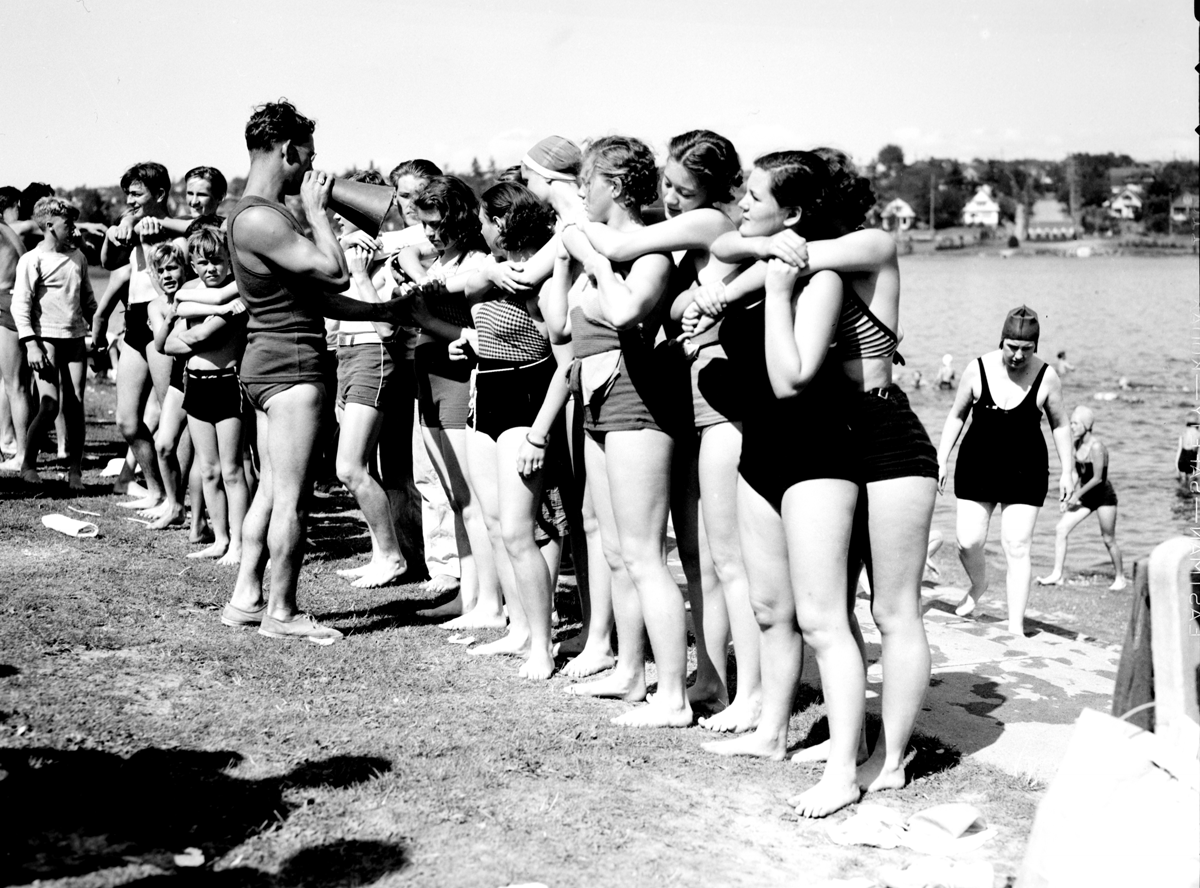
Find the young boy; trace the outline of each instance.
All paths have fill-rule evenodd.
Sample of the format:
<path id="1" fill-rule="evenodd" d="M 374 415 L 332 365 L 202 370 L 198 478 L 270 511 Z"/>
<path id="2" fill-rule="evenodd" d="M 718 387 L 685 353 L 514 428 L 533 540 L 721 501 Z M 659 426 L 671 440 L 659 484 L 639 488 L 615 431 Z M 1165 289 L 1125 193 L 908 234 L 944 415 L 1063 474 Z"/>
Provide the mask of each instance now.
<path id="1" fill-rule="evenodd" d="M 188 554 L 188 558 L 217 558 L 220 565 L 238 565 L 241 557 L 241 531 L 250 496 L 242 464 L 243 402 L 236 366 L 244 344 L 244 307 L 239 299 L 233 302 L 234 313 L 211 314 L 226 311 L 225 305 L 212 306 L 188 297 L 209 295 L 234 280 L 223 236 L 216 229 L 201 227 L 188 237 L 188 259 L 197 277 L 179 292 L 176 305 L 176 321 L 163 346 L 167 354 L 186 357 L 186 393 L 183 404 L 201 476 L 215 540 L 211 546 Z"/>
<path id="2" fill-rule="evenodd" d="M 153 386 L 160 405 L 158 422 L 154 435 L 155 451 L 165 490 L 165 506 L 151 515 L 150 529 L 159 530 L 184 523 L 182 472 L 178 453 L 186 427 L 186 416 L 183 405 L 184 393 L 184 365 L 182 361 L 166 356 L 163 347 L 172 325 L 174 300 L 187 279 L 187 256 L 175 241 L 158 242 L 149 252 L 148 263 L 152 272 L 152 281 L 161 296 L 147 304 L 149 323 L 154 336 L 153 344 L 154 352 L 167 358 L 167 362 L 151 364 Z M 186 445 L 190 455 L 190 438 Z"/>
<path id="3" fill-rule="evenodd" d="M 13 295 L 12 312 L 30 369 L 37 376 L 40 406 L 28 429 L 21 476 L 27 483 L 41 482 L 36 469 L 37 444 L 58 416 L 60 402 L 67 421 L 68 482 L 71 490 L 83 490 L 81 467 L 84 444 L 84 391 L 86 376 L 86 356 L 85 337 L 96 308 L 85 258 L 75 245 L 77 209 L 58 197 L 43 197 L 36 202 L 33 216 L 43 231 L 42 243 L 19 259 Z"/>

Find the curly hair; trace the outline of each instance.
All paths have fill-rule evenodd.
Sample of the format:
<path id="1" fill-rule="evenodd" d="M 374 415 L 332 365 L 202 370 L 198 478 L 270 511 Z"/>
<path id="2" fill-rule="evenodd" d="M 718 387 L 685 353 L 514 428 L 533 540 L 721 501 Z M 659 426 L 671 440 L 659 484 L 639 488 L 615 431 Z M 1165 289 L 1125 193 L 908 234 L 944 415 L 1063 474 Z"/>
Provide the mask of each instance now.
<path id="1" fill-rule="evenodd" d="M 482 235 L 481 224 L 478 214 L 479 202 L 471 188 L 460 178 L 452 176 L 437 176 L 428 180 L 413 198 L 416 209 L 428 212 L 438 212 L 442 218 L 440 229 L 445 243 L 457 243 L 465 252 L 476 251 L 488 252 Z"/>
<path id="2" fill-rule="evenodd" d="M 208 226 L 201 226 L 187 236 L 187 256 L 189 263 L 193 262 L 198 258 L 209 258 L 218 257 L 228 261 L 228 252 L 225 239 L 218 229 Z"/>
<path id="3" fill-rule="evenodd" d="M 37 200 L 33 208 L 32 215 L 33 220 L 44 229 L 52 217 L 59 217 L 73 222 L 79 218 L 79 209 L 64 199 L 52 196 L 46 196 Z"/>
<path id="4" fill-rule="evenodd" d="M 622 192 L 618 201 L 630 211 L 639 215 L 643 207 L 654 202 L 658 195 L 658 172 L 653 153 L 645 143 L 632 137 L 618 136 L 606 136 L 589 143 L 585 154 L 582 175 L 585 182 L 596 174 L 622 182 Z"/>
<path id="5" fill-rule="evenodd" d="M 724 203 L 732 201 L 734 192 L 742 183 L 743 176 L 739 157 L 731 141 L 717 133 L 707 130 L 693 130 L 674 137 L 669 142 L 669 156 L 690 173 L 704 192 L 707 204 Z"/>
<path id="6" fill-rule="evenodd" d="M 135 164 L 126 170 L 122 175 L 120 181 L 120 188 L 126 193 L 135 182 L 139 183 L 152 194 L 167 195 L 171 187 L 171 179 L 165 166 L 160 163 L 149 161 Z"/>
<path id="7" fill-rule="evenodd" d="M 212 201 L 214 205 L 218 204 L 225 198 L 228 189 L 226 177 L 216 168 L 209 166 L 198 166 L 189 170 L 183 177 L 184 184 L 194 178 L 202 179 L 208 182 L 211 187 Z"/>
<path id="8" fill-rule="evenodd" d="M 553 210 L 539 201 L 524 185 L 514 182 L 501 182 L 484 193 L 482 197 L 483 210 L 488 217 L 498 219 L 500 223 L 500 233 L 497 244 L 500 248 L 512 252 L 522 252 L 536 250 L 548 242 L 553 235 L 556 216 Z"/>
<path id="9" fill-rule="evenodd" d="M 832 180 L 826 160 L 813 152 L 790 150 L 770 153 L 757 158 L 754 165 L 769 175 L 771 195 L 781 207 L 801 209 L 801 219 L 794 230 L 807 240 L 831 239 L 843 233 L 836 218 L 831 215 L 830 187 Z"/>
<path id="10" fill-rule="evenodd" d="M 410 175 L 418 179 L 425 180 L 431 179 L 442 175 L 442 170 L 430 160 L 418 158 L 404 161 L 399 164 L 390 171 L 387 177 L 388 182 L 395 187 L 399 179 L 406 175 Z"/>
<path id="11" fill-rule="evenodd" d="M 864 225 L 868 213 L 876 203 L 876 196 L 868 179 L 860 175 L 852 160 L 843 152 L 835 148 L 819 147 L 813 149 L 813 153 L 826 161 L 831 180 L 828 190 L 829 212 L 844 233 L 856 230 Z"/>
<path id="12" fill-rule="evenodd" d="M 358 182 L 375 185 L 388 186 L 387 182 L 378 170 L 371 168 L 371 169 L 356 171 L 344 177 L 348 181 Z"/>
<path id="13" fill-rule="evenodd" d="M 286 141 L 303 142 L 311 137 L 315 129 L 315 121 L 301 115 L 293 105 L 282 97 L 278 102 L 263 104 L 255 108 L 245 128 L 245 139 L 248 150 L 252 152 L 268 150 L 274 146 Z"/>

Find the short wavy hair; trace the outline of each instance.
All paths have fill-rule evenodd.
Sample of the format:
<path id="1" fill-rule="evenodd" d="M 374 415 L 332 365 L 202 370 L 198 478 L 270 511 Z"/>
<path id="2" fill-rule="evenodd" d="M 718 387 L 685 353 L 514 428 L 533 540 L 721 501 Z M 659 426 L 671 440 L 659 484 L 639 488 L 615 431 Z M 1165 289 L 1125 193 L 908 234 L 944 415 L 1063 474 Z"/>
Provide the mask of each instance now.
<path id="1" fill-rule="evenodd" d="M 52 217 L 60 217 L 73 222 L 79 218 L 79 209 L 65 199 L 53 196 L 46 196 L 37 200 L 33 208 L 32 215 L 33 220 L 44 229 Z"/>
<path id="2" fill-rule="evenodd" d="M 429 179 L 413 198 L 416 209 L 428 212 L 438 212 L 442 218 L 440 227 L 444 241 L 458 243 L 465 251 L 487 251 L 482 235 L 482 227 L 478 214 L 479 202 L 473 191 L 462 179 L 452 176 L 439 176 Z"/>
<path id="3" fill-rule="evenodd" d="M 316 125 L 314 121 L 299 113 L 295 107 L 283 97 L 278 102 L 266 103 L 255 108 L 245 128 L 245 138 L 247 147 L 250 152 L 268 151 L 275 145 L 286 141 L 303 142 L 312 137 Z"/>
<path id="4" fill-rule="evenodd" d="M 174 260 L 183 271 L 186 279 L 190 268 L 187 257 L 182 249 L 175 240 L 167 240 L 154 245 L 148 256 L 148 264 L 157 279 L 160 267 L 170 260 Z"/>
<path id="5" fill-rule="evenodd" d="M 743 176 L 740 160 L 732 141 L 714 132 L 702 129 L 686 132 L 671 139 L 668 148 L 670 157 L 686 169 L 693 177 L 699 187 L 703 189 L 707 204 L 726 203 L 732 200 L 736 190 L 742 183 Z"/>
<path id="6" fill-rule="evenodd" d="M 171 181 L 167 168 L 163 164 L 151 161 L 136 163 L 126 170 L 121 177 L 120 184 L 122 191 L 127 192 L 133 183 L 138 182 L 153 194 L 167 195 L 170 191 Z"/>
<path id="7" fill-rule="evenodd" d="M 875 206 L 877 199 L 869 180 L 860 174 L 850 157 L 838 149 L 826 147 L 813 148 L 813 153 L 826 161 L 831 180 L 827 189 L 828 213 L 844 233 L 856 230 L 864 225 L 870 210 Z"/>
<path id="8" fill-rule="evenodd" d="M 0 187 L 0 214 L 12 207 L 16 207 L 19 213 L 21 202 L 21 191 L 14 186 L 9 185 Z"/>
<path id="9" fill-rule="evenodd" d="M 771 194 L 781 208 L 800 208 L 801 217 L 795 231 L 807 240 L 819 240 L 837 237 L 843 232 L 829 213 L 829 193 L 831 178 L 826 160 L 812 151 L 787 150 L 765 154 L 756 159 L 754 166 L 764 171 L 769 177 Z"/>
<path id="10" fill-rule="evenodd" d="M 199 178 L 209 182 L 212 189 L 212 197 L 214 204 L 219 204 L 226 196 L 228 189 L 227 180 L 220 170 L 214 167 L 202 165 L 192 168 L 184 175 L 183 180 L 185 187 L 187 182 L 194 178 Z"/>
<path id="11" fill-rule="evenodd" d="M 376 169 L 373 168 L 369 169 L 356 171 L 344 177 L 347 181 L 351 181 L 375 185 L 387 186 L 388 184 L 383 175 Z"/>
<path id="12" fill-rule="evenodd" d="M 556 217 L 553 210 L 540 202 L 525 185 L 507 180 L 498 184 L 487 190 L 482 197 L 483 210 L 488 217 L 500 220 L 500 233 L 496 244 L 502 249 L 514 252 L 524 252 L 538 249 L 553 237 Z"/>
<path id="13" fill-rule="evenodd" d="M 228 253 L 226 241 L 219 230 L 209 226 L 201 226 L 187 236 L 187 260 L 189 265 L 199 258 L 206 258 L 221 257 L 228 262 Z"/>
<path id="14" fill-rule="evenodd" d="M 654 202 L 658 195 L 658 171 L 652 151 L 645 143 L 635 138 L 617 135 L 603 137 L 589 143 L 584 156 L 582 178 L 584 182 L 596 173 L 608 179 L 620 181 L 622 185 L 622 192 L 618 200 L 624 206 L 633 212 L 640 214 L 642 208 Z"/>
<path id="15" fill-rule="evenodd" d="M 402 176 L 411 175 L 418 179 L 428 180 L 443 174 L 441 169 L 431 161 L 421 158 L 417 158 L 404 161 L 399 164 L 390 171 L 387 177 L 389 183 L 394 187 Z"/>

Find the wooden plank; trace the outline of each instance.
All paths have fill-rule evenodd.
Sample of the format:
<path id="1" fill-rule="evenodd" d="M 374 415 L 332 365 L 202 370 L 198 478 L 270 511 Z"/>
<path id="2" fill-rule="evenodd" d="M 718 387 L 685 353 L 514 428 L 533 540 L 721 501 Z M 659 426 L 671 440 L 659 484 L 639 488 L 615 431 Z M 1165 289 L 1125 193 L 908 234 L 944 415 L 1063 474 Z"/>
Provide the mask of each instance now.
<path id="1" fill-rule="evenodd" d="M 1200 610 L 1200 590 L 1194 568 L 1200 569 L 1200 541 L 1179 537 L 1160 544 L 1150 556 L 1150 592 L 1155 694 L 1155 732 L 1169 744 L 1190 758 L 1200 757 L 1200 703 L 1197 699 L 1197 677 L 1200 672 L 1200 627 L 1195 616 Z"/>

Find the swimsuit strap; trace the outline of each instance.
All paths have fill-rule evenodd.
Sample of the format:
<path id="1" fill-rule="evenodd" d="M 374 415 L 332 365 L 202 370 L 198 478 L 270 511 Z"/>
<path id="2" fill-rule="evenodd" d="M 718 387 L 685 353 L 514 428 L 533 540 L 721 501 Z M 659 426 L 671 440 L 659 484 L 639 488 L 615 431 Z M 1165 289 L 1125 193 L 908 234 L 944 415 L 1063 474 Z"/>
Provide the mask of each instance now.
<path id="1" fill-rule="evenodd" d="M 982 386 L 981 395 L 977 403 L 982 406 L 997 406 L 990 392 L 982 357 L 978 357 L 977 361 L 981 378 L 981 384 Z"/>
<path id="2" fill-rule="evenodd" d="M 837 326 L 836 339 L 842 359 L 859 358 L 888 358 L 895 353 L 898 342 L 897 334 L 877 318 L 853 289 L 849 288 L 846 292 Z"/>
<path id="3" fill-rule="evenodd" d="M 1036 394 L 1039 389 L 1043 378 L 1049 365 L 1044 363 L 1035 378 L 1029 390 L 1015 409 L 1022 409 L 1033 397 L 1032 407 L 1034 414 L 1038 413 L 1038 409 L 1036 403 Z"/>

